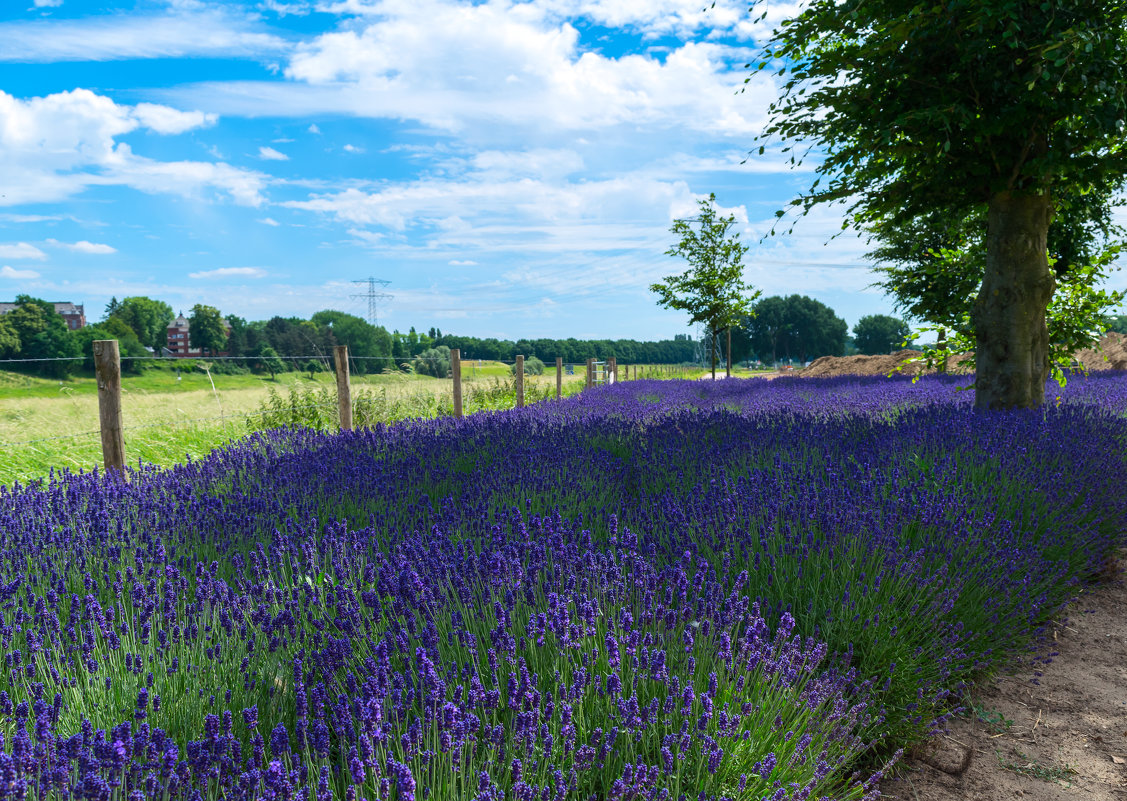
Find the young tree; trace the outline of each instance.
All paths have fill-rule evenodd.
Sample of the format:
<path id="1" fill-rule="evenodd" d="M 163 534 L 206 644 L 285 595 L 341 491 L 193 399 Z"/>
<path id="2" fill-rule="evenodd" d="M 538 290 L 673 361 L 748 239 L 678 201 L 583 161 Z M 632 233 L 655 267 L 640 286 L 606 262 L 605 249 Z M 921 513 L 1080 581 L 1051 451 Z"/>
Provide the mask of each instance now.
<path id="1" fill-rule="evenodd" d="M 428 349 L 416 356 L 413 362 L 413 366 L 416 373 L 441 378 L 451 377 L 451 356 L 449 347 L 443 345 L 432 349 Z"/>
<path id="2" fill-rule="evenodd" d="M 1034 407 L 1042 403 L 1049 366 L 1049 336 L 1045 316 L 1057 282 L 1046 257 L 1054 197 L 1120 188 L 1127 170 L 1127 0 L 1045 0 L 1036 4 L 997 0 L 959 0 L 929 5 L 906 0 L 810 0 L 802 12 L 774 30 L 758 68 L 791 72 L 778 100 L 772 104 L 765 136 L 779 135 L 794 145 L 817 146 L 826 153 L 813 186 L 793 202 L 806 212 L 817 203 L 850 199 L 854 225 L 899 224 L 939 208 L 953 216 L 986 213 L 984 278 L 972 309 L 977 354 L 976 408 Z"/>
<path id="3" fill-rule="evenodd" d="M 667 276 L 660 282 L 651 285 L 650 289 L 660 296 L 659 304 L 664 307 L 690 312 L 690 323 L 701 323 L 708 329 L 712 377 L 716 371 L 716 354 L 715 341 L 717 333 L 737 323 L 739 319 L 752 313 L 751 305 L 761 293 L 744 284 L 742 258 L 749 246 L 739 244 L 739 233 L 727 234 L 735 222 L 735 217 L 718 218 L 714 207 L 715 195 L 711 193 L 708 199 L 699 201 L 700 216 L 695 219 L 676 219 L 670 230 L 681 238 L 677 245 L 666 251 L 666 255 L 684 258 L 691 267 L 680 275 Z M 699 231 L 692 227 L 691 222 L 699 222 Z"/>
<path id="4" fill-rule="evenodd" d="M 224 350 L 227 340 L 227 334 L 220 311 L 212 306 L 197 304 L 192 307 L 189 317 L 189 338 L 191 347 L 205 349 L 213 355 Z"/>
<path id="5" fill-rule="evenodd" d="M 886 354 L 901 348 L 912 332 L 906 321 L 887 315 L 867 315 L 860 318 L 853 328 L 855 345 L 861 354 L 869 355 Z"/>
<path id="6" fill-rule="evenodd" d="M 277 352 L 273 347 L 266 345 L 260 349 L 256 355 L 255 363 L 261 369 L 269 372 L 271 381 L 274 381 L 277 373 L 285 371 L 286 367 L 284 363 Z"/>

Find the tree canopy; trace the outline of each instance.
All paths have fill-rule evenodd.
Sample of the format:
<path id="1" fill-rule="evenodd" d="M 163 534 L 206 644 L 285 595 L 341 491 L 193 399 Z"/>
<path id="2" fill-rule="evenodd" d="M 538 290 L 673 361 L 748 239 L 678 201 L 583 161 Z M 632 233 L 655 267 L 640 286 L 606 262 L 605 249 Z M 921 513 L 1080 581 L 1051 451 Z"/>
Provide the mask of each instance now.
<path id="1" fill-rule="evenodd" d="M 790 76 L 772 107 L 765 137 L 782 137 L 791 148 L 817 148 L 824 156 L 812 186 L 793 202 L 804 212 L 820 202 L 849 201 L 848 218 L 857 226 L 906 223 L 939 209 L 952 217 L 986 214 L 984 275 L 972 312 L 977 350 L 976 406 L 987 409 L 1037 405 L 1043 401 L 1049 354 L 1046 312 L 1057 282 L 1048 262 L 1048 222 L 1070 199 L 1093 191 L 1110 192 L 1121 186 L 1127 170 L 1127 3 L 1123 0 L 1048 0 L 1038 3 L 1016 3 L 1011 0 L 960 0 L 930 5 L 900 0 L 811 0 L 795 18 L 784 21 L 773 33 L 757 66 Z"/>
<path id="2" fill-rule="evenodd" d="M 854 326 L 854 343 L 859 352 L 867 355 L 886 354 L 902 348 L 910 336 L 911 332 L 910 326 L 902 319 L 886 315 L 863 315 Z"/>
<path id="3" fill-rule="evenodd" d="M 197 304 L 192 307 L 189 317 L 189 335 L 191 347 L 205 349 L 213 355 L 225 349 L 228 337 L 220 311 L 214 307 L 202 304 Z"/>
<path id="4" fill-rule="evenodd" d="M 120 303 L 114 298 L 107 307 L 106 312 L 107 319 L 112 318 L 121 320 L 133 331 L 142 345 L 152 348 L 159 353 L 160 349 L 167 344 L 167 328 L 174 318 L 173 310 L 167 303 L 142 296 L 125 297 Z"/>
<path id="5" fill-rule="evenodd" d="M 794 294 L 786 297 L 772 296 L 760 299 L 752 308 L 753 314 L 743 318 L 733 333 L 733 351 L 741 357 L 754 352 L 761 360 L 773 363 L 783 358 L 807 361 L 826 355 L 841 356 L 844 351 L 848 325 L 828 306 L 807 296 Z"/>

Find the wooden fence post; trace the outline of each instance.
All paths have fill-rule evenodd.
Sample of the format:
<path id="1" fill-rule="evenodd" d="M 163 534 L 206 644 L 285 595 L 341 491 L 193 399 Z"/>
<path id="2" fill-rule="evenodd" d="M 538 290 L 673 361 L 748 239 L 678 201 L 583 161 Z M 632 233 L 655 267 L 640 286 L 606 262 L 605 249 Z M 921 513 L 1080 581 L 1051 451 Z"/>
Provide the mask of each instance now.
<path id="1" fill-rule="evenodd" d="M 516 408 L 524 407 L 524 355 L 516 355 Z"/>
<path id="2" fill-rule="evenodd" d="M 334 357 L 336 372 L 340 428 L 343 432 L 352 429 L 352 407 L 350 393 L 348 351 L 347 345 L 334 346 Z"/>
<path id="3" fill-rule="evenodd" d="M 557 400 L 561 399 L 562 393 L 562 385 L 563 363 L 562 357 L 556 357 L 556 398 Z"/>
<path id="4" fill-rule="evenodd" d="M 607 383 L 618 383 L 618 369 L 616 357 L 611 356 L 608 360 L 608 376 L 611 380 Z"/>
<path id="5" fill-rule="evenodd" d="M 592 388 L 594 379 L 594 358 L 588 358 L 586 364 L 586 388 L 588 389 Z"/>
<path id="6" fill-rule="evenodd" d="M 462 383 L 460 349 L 451 349 L 451 371 L 453 383 L 453 413 L 456 418 L 463 418 Z"/>
<path id="7" fill-rule="evenodd" d="M 98 389 L 100 427 L 104 466 L 107 473 L 115 473 L 119 477 L 125 477 L 125 459 L 121 407 L 121 372 L 118 340 L 96 340 L 92 342 Z"/>

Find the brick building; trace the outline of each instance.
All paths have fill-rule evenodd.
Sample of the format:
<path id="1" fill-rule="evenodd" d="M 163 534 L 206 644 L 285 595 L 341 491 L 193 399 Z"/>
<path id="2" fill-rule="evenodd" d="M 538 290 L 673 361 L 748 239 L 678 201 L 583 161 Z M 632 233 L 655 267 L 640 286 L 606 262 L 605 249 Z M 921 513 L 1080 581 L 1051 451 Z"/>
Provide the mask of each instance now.
<path id="1" fill-rule="evenodd" d="M 181 358 L 196 358 L 212 356 L 227 356 L 229 352 L 225 351 L 214 353 L 207 349 L 195 348 L 190 347 L 190 322 L 181 312 L 167 328 L 167 347 L 168 355 Z M 224 317 L 221 322 L 229 336 L 232 327 Z"/>
<path id="2" fill-rule="evenodd" d="M 52 302 L 55 311 L 64 318 L 70 330 L 77 330 L 87 325 L 83 305 L 70 302 Z M 4 315 L 19 307 L 15 302 L 0 302 L 0 315 Z"/>

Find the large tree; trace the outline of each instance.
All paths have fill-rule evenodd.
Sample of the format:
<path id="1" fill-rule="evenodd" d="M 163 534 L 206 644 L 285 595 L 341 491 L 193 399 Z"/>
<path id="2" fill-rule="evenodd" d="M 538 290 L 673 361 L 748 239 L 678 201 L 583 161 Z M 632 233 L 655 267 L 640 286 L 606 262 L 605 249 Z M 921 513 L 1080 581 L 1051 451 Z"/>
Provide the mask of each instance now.
<path id="1" fill-rule="evenodd" d="M 19 354 L 21 345 L 19 335 L 15 327 L 1 315 L 0 317 L 0 359 L 14 358 Z"/>
<path id="2" fill-rule="evenodd" d="M 79 347 L 64 318 L 55 311 L 53 303 L 21 293 L 15 298 L 18 307 L 4 316 L 6 326 L 18 337 L 20 358 L 30 360 L 20 367 L 48 376 L 61 378 L 68 375 L 79 366 Z"/>
<path id="3" fill-rule="evenodd" d="M 221 313 L 217 308 L 202 304 L 197 304 L 192 307 L 189 317 L 189 330 L 190 346 L 210 352 L 204 355 L 213 355 L 224 350 L 227 342 L 228 336 Z"/>
<path id="4" fill-rule="evenodd" d="M 173 310 L 167 303 L 142 296 L 125 297 L 120 303 L 113 299 L 106 309 L 107 319 L 114 318 L 119 319 L 131 328 L 142 345 L 152 348 L 159 353 L 161 347 L 167 344 L 167 328 L 174 318 Z"/>
<path id="5" fill-rule="evenodd" d="M 681 274 L 668 276 L 649 288 L 660 297 L 659 304 L 663 307 L 685 311 L 690 314 L 690 322 L 703 324 L 708 332 L 712 377 L 716 378 L 716 337 L 719 331 L 729 328 L 751 313 L 751 305 L 760 294 L 744 282 L 742 259 L 749 247 L 739 242 L 739 234 L 728 230 L 735 225 L 735 215 L 719 218 L 714 207 L 715 195 L 711 193 L 708 199 L 699 201 L 699 216 L 694 219 L 676 219 L 670 230 L 681 239 L 665 254 L 685 259 L 691 266 Z"/>
<path id="6" fill-rule="evenodd" d="M 807 296 L 794 294 L 786 297 L 773 296 L 760 299 L 752 308 L 753 314 L 742 320 L 733 330 L 733 351 L 741 358 L 753 352 L 763 361 L 775 363 L 780 356 L 807 361 L 826 355 L 841 356 L 844 351 L 848 325 L 828 306 Z"/>
<path id="7" fill-rule="evenodd" d="M 1046 0 L 1039 2 L 960 0 L 925 5 L 910 0 L 810 0 L 802 12 L 774 30 L 758 67 L 790 75 L 771 111 L 765 137 L 782 136 L 793 147 L 811 146 L 825 153 L 813 186 L 794 201 L 804 212 L 820 202 L 850 200 L 851 221 L 859 226 L 914 220 L 934 208 L 968 216 L 986 210 L 984 275 L 972 312 L 977 354 L 976 403 L 977 408 L 1033 407 L 1042 403 L 1049 366 L 1049 341 L 1045 315 L 1057 283 L 1046 254 L 1055 197 L 1121 187 L 1127 166 L 1127 0 Z"/>
<path id="8" fill-rule="evenodd" d="M 974 332 L 972 316 L 975 296 L 985 273 L 986 215 L 952 217 L 941 208 L 902 225 L 880 225 L 871 230 L 879 246 L 867 255 L 880 264 L 875 270 L 882 276 L 875 285 L 887 291 L 897 308 L 938 333 L 939 367 L 945 369 L 947 351 L 964 352 L 973 365 Z M 1075 352 L 1094 344 L 1109 324 L 1107 314 L 1121 302 L 1125 293 L 1105 290 L 1096 285 L 1106 277 L 1108 265 L 1119 255 L 1124 230 L 1114 222 L 1113 210 L 1123 202 L 1103 192 L 1091 192 L 1076 197 L 1058 196 L 1047 238 L 1049 260 L 1058 285 L 1045 318 L 1049 337 L 1050 368 L 1061 382 Z M 946 342 L 948 331 L 954 335 L 951 343 Z"/>
<path id="9" fill-rule="evenodd" d="M 903 347 L 911 332 L 910 328 L 904 320 L 887 315 L 863 315 L 854 326 L 854 336 L 855 346 L 861 354 L 871 355 L 886 354 Z"/>
<path id="10" fill-rule="evenodd" d="M 317 325 L 330 328 L 334 343 L 348 346 L 350 359 L 356 359 L 352 369 L 358 372 L 377 373 L 388 367 L 392 367 L 392 338 L 388 331 L 381 326 L 373 326 L 366 321 L 353 315 L 333 310 L 322 310 L 312 316 L 311 321 Z"/>

